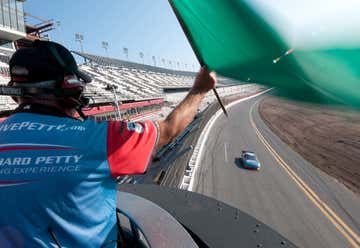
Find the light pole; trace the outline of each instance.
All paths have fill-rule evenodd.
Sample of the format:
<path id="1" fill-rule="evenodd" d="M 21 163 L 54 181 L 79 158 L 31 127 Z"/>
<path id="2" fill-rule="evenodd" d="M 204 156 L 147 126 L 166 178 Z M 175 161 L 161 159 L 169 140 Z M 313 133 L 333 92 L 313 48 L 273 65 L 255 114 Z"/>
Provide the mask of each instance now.
<path id="1" fill-rule="evenodd" d="M 123 50 L 124 55 L 125 54 L 127 61 L 128 59 L 128 51 L 129 53 L 128 48 L 124 47 Z"/>
<path id="2" fill-rule="evenodd" d="M 107 58 L 108 56 L 108 46 L 109 46 L 108 42 L 102 41 L 102 48 L 104 48 Z"/>
<path id="3" fill-rule="evenodd" d="M 144 53 L 143 52 L 139 52 L 139 56 L 142 60 L 142 64 L 144 64 Z"/>
<path id="4" fill-rule="evenodd" d="M 115 105 L 117 114 L 120 121 L 122 118 L 120 108 L 118 100 L 116 93 L 115 86 L 113 85 L 111 85 L 112 93 L 113 91 Z"/>
<path id="5" fill-rule="evenodd" d="M 56 21 L 56 23 L 57 25 L 60 38 L 62 44 L 64 45 L 64 41 L 62 32 L 61 27 L 61 21 Z"/>
<path id="6" fill-rule="evenodd" d="M 164 67 L 166 67 L 165 60 L 166 59 L 162 58 L 162 62 Z"/>
<path id="7" fill-rule="evenodd" d="M 82 34 L 76 33 L 75 34 L 75 41 L 80 43 L 81 52 L 83 53 L 84 52 L 83 49 L 83 44 L 82 44 L 84 40 L 84 36 Z"/>
<path id="8" fill-rule="evenodd" d="M 156 66 L 156 57 L 154 56 L 152 56 L 152 58 L 155 68 Z"/>

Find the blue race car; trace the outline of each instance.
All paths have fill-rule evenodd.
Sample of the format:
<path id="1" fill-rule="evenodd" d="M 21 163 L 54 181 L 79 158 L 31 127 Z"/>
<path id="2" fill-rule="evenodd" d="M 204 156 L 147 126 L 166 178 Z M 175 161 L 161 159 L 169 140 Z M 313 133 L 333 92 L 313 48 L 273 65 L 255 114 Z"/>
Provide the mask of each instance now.
<path id="1" fill-rule="evenodd" d="M 258 170 L 260 169 L 261 165 L 256 156 L 254 152 L 248 151 L 242 151 L 241 159 L 242 161 L 243 167 L 247 169 Z"/>

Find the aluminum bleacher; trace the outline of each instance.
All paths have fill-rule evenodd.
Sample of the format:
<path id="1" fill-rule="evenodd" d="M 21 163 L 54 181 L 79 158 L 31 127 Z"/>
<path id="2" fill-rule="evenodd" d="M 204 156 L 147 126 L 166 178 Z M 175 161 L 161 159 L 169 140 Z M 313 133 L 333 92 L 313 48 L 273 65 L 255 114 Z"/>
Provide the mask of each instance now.
<path id="1" fill-rule="evenodd" d="M 7 51 L 0 51 L 0 84 L 3 85 L 7 85 L 10 79 L 9 75 L 10 75 L 9 69 L 9 65 L 8 64 L 11 57 L 12 53 Z M 7 96 L 0 96 L 0 111 L 9 110 L 14 109 L 17 105 L 12 99 L 11 97 Z"/>
<path id="2" fill-rule="evenodd" d="M 163 88 L 190 88 L 192 85 L 196 74 L 192 72 L 180 71 L 171 70 L 152 66 L 139 64 L 90 54 L 77 52 L 73 51 L 73 53 L 82 57 L 83 57 L 86 62 L 80 66 L 80 69 L 84 70 L 93 77 L 93 84 L 88 87 L 88 93 L 92 94 L 96 91 L 98 95 L 103 95 L 104 98 L 112 98 L 112 93 L 104 92 L 104 89 L 108 89 L 114 86 L 116 89 L 116 93 L 119 100 L 138 100 L 146 98 L 164 97 Z"/>
<path id="3" fill-rule="evenodd" d="M 187 71 L 172 70 L 164 68 L 153 66 L 125 61 L 113 58 L 104 57 L 76 51 L 71 52 L 82 57 L 89 62 L 92 62 L 100 65 L 109 66 L 113 66 L 119 68 L 123 68 L 121 67 L 128 68 L 138 70 L 145 72 L 155 72 L 172 74 L 193 77 L 197 74 L 196 73 Z"/>

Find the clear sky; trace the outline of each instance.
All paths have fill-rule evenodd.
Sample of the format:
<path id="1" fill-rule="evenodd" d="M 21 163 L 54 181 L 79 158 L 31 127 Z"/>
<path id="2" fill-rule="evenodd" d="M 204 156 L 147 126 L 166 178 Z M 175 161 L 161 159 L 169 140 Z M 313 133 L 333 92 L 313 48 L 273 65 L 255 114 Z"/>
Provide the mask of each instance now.
<path id="1" fill-rule="evenodd" d="M 198 64 L 193 52 L 184 35 L 169 5 L 167 0 L 105 0 L 101 1 L 95 0 L 63 0 L 59 1 L 27 0 L 25 3 L 25 11 L 33 15 L 46 19 L 54 19 L 56 29 L 49 33 L 52 40 L 63 44 L 68 48 L 72 50 L 80 50 L 80 44 L 75 41 L 75 33 L 80 33 L 84 35 L 84 51 L 89 53 L 106 56 L 105 50 L 101 46 L 102 41 L 109 42 L 108 56 L 121 59 L 126 59 L 122 49 L 125 47 L 129 49 L 129 60 L 138 62 L 142 62 L 139 56 L 139 52 L 144 52 L 144 62 L 148 64 L 153 64 L 151 57 L 155 55 L 158 65 L 164 66 L 160 59 L 164 58 L 166 61 L 166 66 L 169 67 L 169 60 L 177 65 L 177 61 L 181 62 L 181 69 L 185 69 L 183 64 L 187 64 L 187 68 L 192 70 L 194 66 L 197 71 Z M 60 21 L 60 27 L 57 26 L 56 21 Z"/>

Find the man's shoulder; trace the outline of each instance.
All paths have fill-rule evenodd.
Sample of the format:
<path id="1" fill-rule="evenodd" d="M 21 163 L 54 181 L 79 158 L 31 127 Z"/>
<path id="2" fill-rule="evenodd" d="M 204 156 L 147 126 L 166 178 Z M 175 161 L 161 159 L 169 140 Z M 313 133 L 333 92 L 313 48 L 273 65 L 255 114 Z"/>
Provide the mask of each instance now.
<path id="1" fill-rule="evenodd" d="M 16 113 L 5 119 L 4 121 L 0 122 L 0 127 L 2 126 L 7 130 L 13 130 L 17 129 L 20 131 L 63 131 L 70 131 L 93 132 L 96 130 L 106 130 L 108 122 L 97 122 L 90 119 L 83 121 L 68 117 L 60 117 L 56 116 L 39 114 L 35 113 Z"/>

